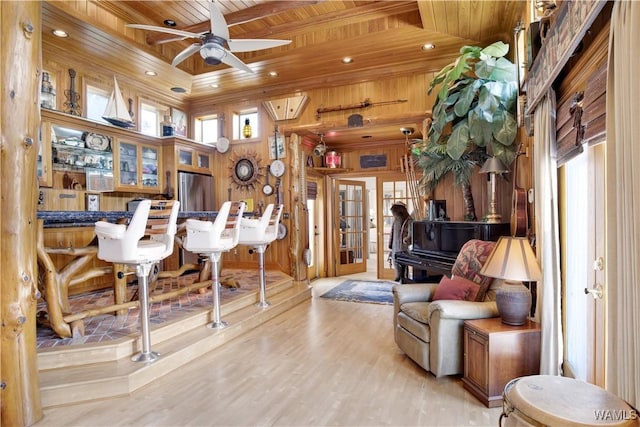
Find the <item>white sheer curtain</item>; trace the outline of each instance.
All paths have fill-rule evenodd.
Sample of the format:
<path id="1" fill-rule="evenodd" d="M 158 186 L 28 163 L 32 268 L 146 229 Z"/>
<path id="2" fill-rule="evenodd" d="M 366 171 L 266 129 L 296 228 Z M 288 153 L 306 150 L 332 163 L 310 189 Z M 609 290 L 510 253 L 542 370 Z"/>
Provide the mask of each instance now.
<path id="1" fill-rule="evenodd" d="M 541 266 L 543 278 L 538 284 L 536 319 L 541 325 L 541 351 L 540 374 L 549 375 L 560 375 L 563 356 L 563 345 L 561 315 L 561 293 L 560 256 L 558 210 L 557 163 L 555 156 L 556 116 L 555 92 L 550 90 L 535 110 L 534 123 L 534 184 L 535 192 L 536 242 L 537 256 Z"/>
<path id="2" fill-rule="evenodd" d="M 606 388 L 635 407 L 640 409 L 640 223 L 638 217 L 640 213 L 640 103 L 640 82 L 637 75 L 640 65 L 640 58 L 637 54 L 637 47 L 640 43 L 640 2 L 630 1 L 616 1 L 612 12 L 609 48 L 607 95 L 606 194 L 606 296 L 607 324 L 607 357 Z"/>

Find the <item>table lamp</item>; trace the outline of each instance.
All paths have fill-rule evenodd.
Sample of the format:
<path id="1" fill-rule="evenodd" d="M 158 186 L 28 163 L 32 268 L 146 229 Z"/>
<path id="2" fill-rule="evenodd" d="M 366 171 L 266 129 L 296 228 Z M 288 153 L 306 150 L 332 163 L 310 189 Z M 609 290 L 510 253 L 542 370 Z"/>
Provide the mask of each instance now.
<path id="1" fill-rule="evenodd" d="M 501 222 L 501 215 L 497 213 L 496 186 L 496 174 L 508 172 L 508 168 L 496 157 L 490 157 L 485 162 L 479 172 L 480 173 L 489 173 L 491 188 L 489 202 L 489 211 L 485 218 L 488 223 L 497 223 Z"/>
<path id="2" fill-rule="evenodd" d="M 522 325 L 526 322 L 530 311 L 532 298 L 530 290 L 521 282 L 539 281 L 542 276 L 540 268 L 533 250 L 526 237 L 518 237 L 502 236 L 498 241 L 481 270 L 480 274 L 490 277 L 505 279 L 504 285 L 496 290 L 496 303 L 503 323 L 511 325 Z"/>

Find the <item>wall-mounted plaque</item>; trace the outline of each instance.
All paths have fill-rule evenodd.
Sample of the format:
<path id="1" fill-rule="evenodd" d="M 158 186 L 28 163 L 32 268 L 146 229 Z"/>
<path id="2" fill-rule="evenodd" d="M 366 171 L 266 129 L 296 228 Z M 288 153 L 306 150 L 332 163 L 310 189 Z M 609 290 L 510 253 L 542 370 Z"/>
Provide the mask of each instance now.
<path id="1" fill-rule="evenodd" d="M 360 156 L 360 168 L 365 169 L 370 168 L 387 167 L 387 154 L 380 154 L 378 155 L 364 155 Z"/>

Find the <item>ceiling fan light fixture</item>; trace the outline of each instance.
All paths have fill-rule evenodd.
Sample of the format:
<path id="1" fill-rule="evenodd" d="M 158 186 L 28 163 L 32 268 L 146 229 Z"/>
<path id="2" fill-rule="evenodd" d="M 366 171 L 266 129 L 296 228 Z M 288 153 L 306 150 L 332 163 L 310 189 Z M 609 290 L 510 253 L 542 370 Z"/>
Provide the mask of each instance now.
<path id="1" fill-rule="evenodd" d="M 210 65 L 219 65 L 222 61 L 222 60 L 226 55 L 226 51 L 224 47 L 225 40 L 212 34 L 208 34 L 205 38 L 202 46 L 200 50 L 200 54 L 206 63 Z"/>

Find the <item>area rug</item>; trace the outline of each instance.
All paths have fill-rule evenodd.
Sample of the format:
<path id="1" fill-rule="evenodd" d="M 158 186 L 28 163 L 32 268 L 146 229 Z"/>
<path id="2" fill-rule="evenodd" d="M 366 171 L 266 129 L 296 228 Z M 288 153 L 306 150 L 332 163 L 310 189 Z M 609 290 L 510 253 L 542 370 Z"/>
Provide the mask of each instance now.
<path id="1" fill-rule="evenodd" d="M 374 281 L 346 280 L 322 295 L 321 298 L 355 302 L 383 304 L 393 304 L 392 288 L 395 282 L 385 281 Z"/>

